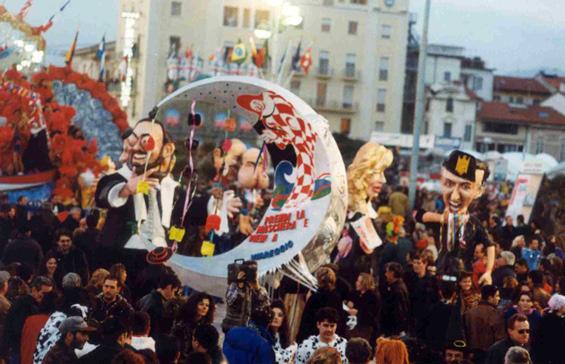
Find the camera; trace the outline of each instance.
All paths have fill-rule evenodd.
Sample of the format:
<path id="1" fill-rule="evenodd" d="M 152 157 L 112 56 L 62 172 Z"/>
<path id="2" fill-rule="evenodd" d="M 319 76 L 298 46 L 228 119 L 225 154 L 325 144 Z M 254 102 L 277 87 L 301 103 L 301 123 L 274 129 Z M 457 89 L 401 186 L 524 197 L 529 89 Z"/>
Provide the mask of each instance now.
<path id="1" fill-rule="evenodd" d="M 228 285 L 235 282 L 240 283 L 251 283 L 256 281 L 257 277 L 257 268 L 258 270 L 257 262 L 252 260 L 246 261 L 242 259 L 237 259 L 232 263 L 228 265 Z M 241 272 L 245 273 L 243 280 L 238 280 L 238 276 Z"/>

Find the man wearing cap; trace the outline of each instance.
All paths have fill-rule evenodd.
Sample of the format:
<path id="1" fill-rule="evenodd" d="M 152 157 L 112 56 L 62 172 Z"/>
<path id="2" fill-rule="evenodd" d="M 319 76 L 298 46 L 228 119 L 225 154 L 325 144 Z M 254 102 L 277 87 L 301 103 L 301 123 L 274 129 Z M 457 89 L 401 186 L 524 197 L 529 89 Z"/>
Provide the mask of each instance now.
<path id="1" fill-rule="evenodd" d="M 49 351 L 43 360 L 42 364 L 61 364 L 74 363 L 78 360 L 74 350 L 77 349 L 81 350 L 89 338 L 89 332 L 95 331 L 95 328 L 89 326 L 82 317 L 74 316 L 66 319 L 62 322 L 59 328 L 61 335 L 60 339 L 57 342 Z"/>
<path id="2" fill-rule="evenodd" d="M 439 237 L 440 247 L 440 252 L 438 260 L 438 267 L 441 273 L 451 275 L 456 275 L 463 269 L 472 270 L 473 255 L 477 244 L 482 244 L 486 248 L 487 256 L 486 272 L 479 278 L 479 283 L 492 284 L 492 274 L 495 258 L 495 247 L 478 219 L 470 214 L 468 209 L 472 202 L 480 197 L 484 191 L 484 184 L 490 173 L 488 167 L 485 163 L 462 151 L 454 150 L 443 163 L 441 173 L 442 196 L 446 207 L 443 214 L 428 212 L 421 210 L 415 214 L 416 221 L 429 224 L 434 224 Z"/>

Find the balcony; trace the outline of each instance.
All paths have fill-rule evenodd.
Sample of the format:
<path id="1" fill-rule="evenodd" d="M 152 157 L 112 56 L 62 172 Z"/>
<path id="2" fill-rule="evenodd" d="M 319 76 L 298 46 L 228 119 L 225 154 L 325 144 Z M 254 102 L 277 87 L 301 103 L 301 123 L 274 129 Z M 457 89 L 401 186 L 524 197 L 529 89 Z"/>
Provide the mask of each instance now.
<path id="1" fill-rule="evenodd" d="M 324 112 L 331 112 L 347 114 L 352 114 L 356 113 L 359 109 L 358 103 L 351 102 L 347 102 L 342 100 L 327 100 L 320 98 L 302 98 L 317 111 Z"/>
<path id="2" fill-rule="evenodd" d="M 359 71 L 357 71 L 353 68 L 346 68 L 342 70 L 342 79 L 346 81 L 356 81 L 360 79 L 361 77 L 361 72 Z"/>
<path id="3" fill-rule="evenodd" d="M 292 76 L 297 78 L 301 78 L 305 76 L 306 76 L 302 67 L 298 67 L 300 68 L 297 70 L 293 70 Z"/>
<path id="4" fill-rule="evenodd" d="M 315 73 L 316 77 L 320 78 L 327 79 L 332 77 L 334 72 L 333 68 L 331 68 L 326 66 L 324 67 L 318 67 L 315 69 Z"/>

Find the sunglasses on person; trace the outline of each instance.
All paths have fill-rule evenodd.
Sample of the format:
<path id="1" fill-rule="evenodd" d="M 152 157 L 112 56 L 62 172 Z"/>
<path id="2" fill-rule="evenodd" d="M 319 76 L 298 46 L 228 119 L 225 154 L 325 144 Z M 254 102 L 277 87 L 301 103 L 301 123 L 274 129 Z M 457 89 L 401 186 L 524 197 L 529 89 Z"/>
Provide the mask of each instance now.
<path id="1" fill-rule="evenodd" d="M 530 333 L 530 329 L 520 329 L 522 330 L 517 330 L 518 333 L 522 335 L 524 334 L 528 334 Z"/>

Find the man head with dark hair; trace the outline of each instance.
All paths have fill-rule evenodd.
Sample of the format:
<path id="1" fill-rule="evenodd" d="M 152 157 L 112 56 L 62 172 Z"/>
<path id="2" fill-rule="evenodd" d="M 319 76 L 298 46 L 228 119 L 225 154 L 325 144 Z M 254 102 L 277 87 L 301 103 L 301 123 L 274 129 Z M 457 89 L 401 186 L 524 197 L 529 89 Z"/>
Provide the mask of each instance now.
<path id="1" fill-rule="evenodd" d="M 169 319 L 165 317 L 165 303 L 169 301 L 175 297 L 176 293 L 181 285 L 180 281 L 174 272 L 168 272 L 159 279 L 158 288 L 154 289 L 139 300 L 137 305 L 141 311 L 148 313 L 151 319 L 151 336 L 155 337 L 160 334 L 164 334 L 166 323 Z"/>
<path id="2" fill-rule="evenodd" d="M 57 260 L 57 269 L 55 273 L 55 280 L 59 285 L 63 277 L 68 273 L 72 272 L 76 273 L 81 277 L 81 281 L 85 283 L 88 282 L 89 276 L 89 268 L 87 259 L 85 253 L 80 249 L 74 246 L 73 241 L 73 236 L 70 230 L 63 229 L 56 230 L 55 239 L 55 247 L 48 252 L 48 254 L 52 254 Z"/>
<path id="3" fill-rule="evenodd" d="M 93 319 L 100 323 L 106 320 L 110 316 L 115 316 L 122 320 L 128 320 L 133 310 L 130 304 L 120 294 L 120 289 L 118 277 L 109 276 L 103 281 L 102 292 L 95 299 L 94 305 L 89 312 L 89 318 Z"/>
<path id="4" fill-rule="evenodd" d="M 496 286 L 492 285 L 486 285 L 482 287 L 481 288 L 481 300 L 486 301 L 495 306 L 497 306 L 500 300 L 500 294 L 499 290 Z"/>
<path id="5" fill-rule="evenodd" d="M 154 353 L 156 349 L 155 346 L 155 340 L 149 336 L 151 323 L 149 315 L 145 312 L 135 312 L 131 315 L 130 320 L 131 329 L 132 331 L 131 346 L 138 351 L 149 350 Z"/>
<path id="6" fill-rule="evenodd" d="M 487 364 L 494 363 L 504 363 L 504 359 L 507 352 L 511 347 L 516 346 L 526 348 L 530 339 L 530 328 L 528 319 L 525 315 L 519 314 L 515 314 L 509 318 L 507 322 L 507 337 L 497 342 L 490 347 L 487 353 Z"/>
<path id="7" fill-rule="evenodd" d="M 366 340 L 362 338 L 353 338 L 348 341 L 346 348 L 346 356 L 349 361 L 349 364 L 368 364 L 372 357 L 372 348 Z"/>
<path id="8" fill-rule="evenodd" d="M 51 292 L 53 289 L 53 281 L 47 277 L 43 276 L 35 276 L 30 285 L 31 292 L 30 293 L 31 295 L 37 303 L 41 303 L 45 294 Z"/>
<path id="9" fill-rule="evenodd" d="M 402 278 L 403 270 L 402 266 L 399 263 L 395 262 L 390 262 L 385 265 L 385 275 L 387 282 L 387 283 L 391 284 Z"/>
<path id="10" fill-rule="evenodd" d="M 131 341 L 131 329 L 124 320 L 121 320 L 113 316 L 109 316 L 102 323 L 99 329 L 102 338 L 99 346 L 92 351 L 80 358 L 80 363 L 111 363 L 113 358 L 125 348 Z"/>
<path id="11" fill-rule="evenodd" d="M 295 358 L 295 363 L 300 364 L 305 364 L 318 348 L 327 346 L 334 347 L 340 354 L 342 361 L 347 361 L 346 350 L 347 340 L 336 334 L 337 326 L 340 318 L 338 313 L 335 308 L 327 307 L 321 307 L 316 313 L 316 325 L 318 329 L 318 335 L 311 336 L 303 341 L 298 347 Z"/>
<path id="12" fill-rule="evenodd" d="M 156 338 L 156 353 L 160 364 L 176 364 L 180 357 L 180 350 L 179 345 L 177 339 L 173 336 L 167 335 L 163 335 Z"/>
<path id="13" fill-rule="evenodd" d="M 194 331 L 192 338 L 192 347 L 195 352 L 200 352 L 209 354 L 212 357 L 214 362 L 220 362 L 213 359 L 220 359 L 221 357 L 221 351 L 218 346 L 219 338 L 219 334 L 215 327 L 209 324 L 203 324 L 197 326 Z"/>

